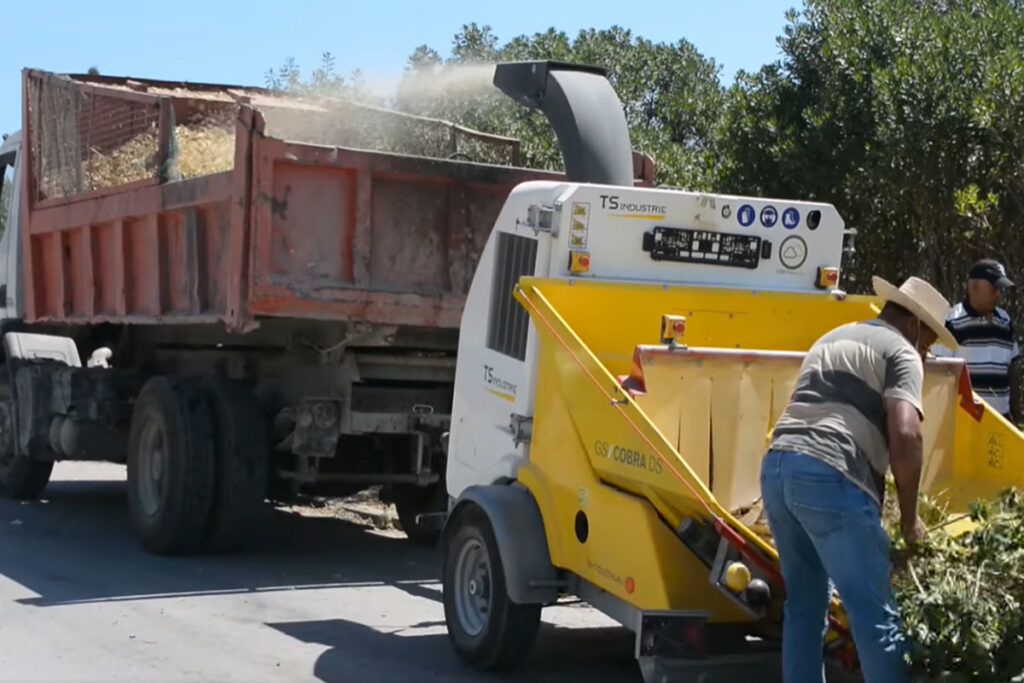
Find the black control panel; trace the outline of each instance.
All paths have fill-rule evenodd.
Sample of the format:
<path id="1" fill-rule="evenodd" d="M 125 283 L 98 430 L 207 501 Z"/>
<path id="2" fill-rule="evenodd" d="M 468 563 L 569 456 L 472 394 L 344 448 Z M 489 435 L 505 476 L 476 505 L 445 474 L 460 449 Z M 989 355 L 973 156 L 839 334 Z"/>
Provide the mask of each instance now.
<path id="1" fill-rule="evenodd" d="M 752 269 L 756 269 L 762 254 L 762 237 L 751 235 L 666 227 L 658 227 L 643 235 L 643 251 L 650 253 L 651 260 L 707 264 Z"/>

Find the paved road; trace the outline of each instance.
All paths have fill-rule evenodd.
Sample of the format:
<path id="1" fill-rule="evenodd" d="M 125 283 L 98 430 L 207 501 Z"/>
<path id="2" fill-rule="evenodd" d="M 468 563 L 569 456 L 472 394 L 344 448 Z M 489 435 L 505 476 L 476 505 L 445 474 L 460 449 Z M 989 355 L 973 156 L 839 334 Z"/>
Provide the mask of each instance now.
<path id="1" fill-rule="evenodd" d="M 127 518 L 123 468 L 90 464 L 59 464 L 43 501 L 22 504 L 0 500 L 0 682 L 212 681 L 374 682 L 507 680 L 570 683 L 641 680 L 631 656 L 631 635 L 588 608 L 570 605 L 549 610 L 527 669 L 502 679 L 474 675 L 455 661 L 445 633 L 435 557 L 431 551 L 411 546 L 402 537 L 333 518 L 310 518 L 268 509 L 264 535 L 255 549 L 244 555 L 197 558 L 161 558 L 144 554 L 134 541 Z"/>

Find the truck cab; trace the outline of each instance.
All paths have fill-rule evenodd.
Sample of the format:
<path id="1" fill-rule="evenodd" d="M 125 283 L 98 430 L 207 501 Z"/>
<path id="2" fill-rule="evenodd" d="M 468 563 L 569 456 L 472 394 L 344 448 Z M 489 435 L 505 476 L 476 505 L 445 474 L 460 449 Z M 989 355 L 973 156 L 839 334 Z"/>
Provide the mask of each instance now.
<path id="1" fill-rule="evenodd" d="M 18 282 L 20 260 L 18 256 L 21 233 L 17 230 L 21 196 L 20 187 L 20 169 L 18 164 L 21 136 L 20 131 L 12 134 L 5 134 L 0 145 L 0 305 L 0 320 L 20 319 L 21 313 Z"/>

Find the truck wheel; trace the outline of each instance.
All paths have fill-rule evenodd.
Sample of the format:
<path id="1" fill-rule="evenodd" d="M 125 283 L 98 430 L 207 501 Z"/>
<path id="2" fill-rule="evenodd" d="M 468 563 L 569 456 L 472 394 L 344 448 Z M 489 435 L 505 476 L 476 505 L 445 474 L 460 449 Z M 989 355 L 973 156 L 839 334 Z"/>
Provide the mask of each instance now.
<path id="1" fill-rule="evenodd" d="M 127 470 L 128 496 L 131 520 L 144 549 L 157 554 L 181 554 L 199 551 L 202 547 L 209 517 L 214 485 L 214 438 L 208 401 L 190 384 L 164 377 L 155 377 L 146 383 L 138 398 L 132 415 L 128 447 Z"/>
<path id="2" fill-rule="evenodd" d="M 40 495 L 48 483 L 53 467 L 53 461 L 40 461 L 16 453 L 13 413 L 14 407 L 11 401 L 9 387 L 3 382 L 0 386 L 0 495 L 8 498 L 21 499 L 33 499 Z"/>
<path id="3" fill-rule="evenodd" d="M 215 455 L 214 494 L 207 532 L 206 549 L 217 552 L 237 551 L 246 546 L 252 537 L 257 517 L 262 510 L 266 494 L 269 463 L 269 439 L 260 405 L 250 390 L 242 384 L 224 381 L 205 382 L 203 388 L 211 405 L 211 413 L 215 420 Z"/>
<path id="4" fill-rule="evenodd" d="M 409 539 L 413 543 L 435 545 L 440 537 L 440 529 L 435 525 L 417 523 L 417 515 L 425 513 L 442 513 L 447 511 L 448 498 L 446 486 L 443 480 L 426 487 L 419 487 L 411 485 L 394 486 L 394 502 L 401 527 Z"/>
<path id="5" fill-rule="evenodd" d="M 457 653 L 462 659 L 480 670 L 497 670 L 513 668 L 525 660 L 539 628 L 541 605 L 523 605 L 511 602 L 507 592 L 504 570 L 490 522 L 479 506 L 472 505 L 460 515 L 446 545 L 443 578 L 443 600 L 447 630 Z"/>

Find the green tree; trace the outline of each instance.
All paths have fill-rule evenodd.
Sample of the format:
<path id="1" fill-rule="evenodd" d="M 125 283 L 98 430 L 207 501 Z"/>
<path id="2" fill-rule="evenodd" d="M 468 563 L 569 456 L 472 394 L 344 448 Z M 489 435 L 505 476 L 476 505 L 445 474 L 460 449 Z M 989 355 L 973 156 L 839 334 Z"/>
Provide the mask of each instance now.
<path id="1" fill-rule="evenodd" d="M 446 57 L 424 44 L 414 49 L 390 106 L 404 112 L 451 121 L 473 129 L 516 138 L 522 142 L 520 163 L 530 167 L 560 170 L 563 164 L 554 134 L 542 113 L 527 110 L 497 91 L 491 84 L 494 64 L 501 61 L 548 59 L 604 66 L 622 101 L 634 146 L 656 158 L 657 183 L 710 190 L 719 159 L 715 151 L 714 138 L 726 95 L 718 80 L 719 67 L 684 39 L 672 44 L 651 42 L 619 27 L 583 30 L 573 38 L 553 28 L 530 36 L 522 35 L 503 43 L 487 25 L 467 24 L 455 35 Z M 352 82 L 337 77 L 326 55 L 321 78 L 303 79 L 293 60 L 266 76 L 269 87 L 301 93 L 328 92 L 337 83 L 339 96 L 352 96 Z"/>
<path id="2" fill-rule="evenodd" d="M 1000 255 L 1015 273 L 1024 265 L 1024 246 L 1017 237 L 1024 213 L 1024 14 L 1015 0 L 808 0 L 801 12 L 791 12 L 779 44 L 785 57 L 753 74 L 741 74 L 731 91 L 719 129 L 722 190 L 791 198 L 812 198 L 834 202 L 849 226 L 858 229 L 858 255 L 843 279 L 853 289 L 866 290 L 871 273 L 897 279 L 914 273 L 929 278 L 949 296 L 959 298 L 967 265 L 979 255 Z"/>
<path id="3" fill-rule="evenodd" d="M 582 30 L 573 38 L 553 28 L 530 36 L 520 35 L 502 44 L 489 27 L 467 24 L 454 37 L 449 57 L 441 60 L 437 52 L 421 46 L 410 59 L 406 77 L 406 90 L 415 91 L 416 80 L 447 69 L 505 61 L 551 59 L 604 67 L 623 104 L 634 147 L 656 157 L 657 182 L 707 190 L 712 186 L 716 159 L 713 136 L 726 98 L 719 81 L 719 67 L 684 39 L 672 44 L 654 43 L 619 27 Z M 561 156 L 553 133 L 543 115 L 525 109 L 489 87 L 476 93 L 454 98 L 404 96 L 401 88 L 396 105 L 408 111 L 446 118 L 480 130 L 512 136 L 523 141 L 524 164 L 535 167 L 561 169 Z"/>
<path id="4" fill-rule="evenodd" d="M 372 99 L 359 69 L 354 71 L 347 78 L 337 73 L 335 57 L 329 51 L 321 55 L 321 63 L 310 75 L 308 79 L 303 80 L 300 68 L 293 58 L 287 59 L 283 65 L 276 70 L 271 69 L 266 72 L 264 77 L 267 89 L 290 92 L 301 95 L 315 95 L 360 100 Z"/>

